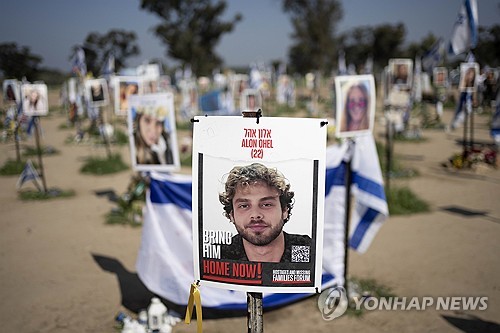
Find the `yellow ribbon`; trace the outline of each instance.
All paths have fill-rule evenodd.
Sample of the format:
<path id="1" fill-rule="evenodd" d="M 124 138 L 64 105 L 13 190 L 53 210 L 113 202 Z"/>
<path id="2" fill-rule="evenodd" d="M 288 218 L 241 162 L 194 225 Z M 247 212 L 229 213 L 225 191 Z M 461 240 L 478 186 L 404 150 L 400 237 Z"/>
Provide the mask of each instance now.
<path id="1" fill-rule="evenodd" d="M 197 333 L 202 333 L 202 314 L 201 299 L 200 292 L 198 288 L 198 283 L 191 283 L 190 293 L 185 318 L 185 323 L 190 325 L 194 304 L 196 304 L 197 322 Z"/>

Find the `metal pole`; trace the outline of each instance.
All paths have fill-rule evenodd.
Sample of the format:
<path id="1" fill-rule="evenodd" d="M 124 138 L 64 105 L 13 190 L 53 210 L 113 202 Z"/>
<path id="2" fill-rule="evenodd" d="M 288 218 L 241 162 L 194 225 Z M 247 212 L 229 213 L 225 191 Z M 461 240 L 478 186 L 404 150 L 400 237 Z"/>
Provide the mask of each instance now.
<path id="1" fill-rule="evenodd" d="M 386 187 L 387 191 L 389 191 L 390 185 L 390 177 L 392 166 L 392 148 L 393 130 L 393 126 L 392 122 L 388 119 L 387 118 L 386 131 L 386 173 L 385 171 L 386 177 Z"/>
<path id="2" fill-rule="evenodd" d="M 34 122 L 35 128 L 35 136 L 37 148 L 38 160 L 42 181 L 43 189 L 46 194 L 47 192 L 47 188 L 44 169 L 43 167 L 42 154 L 42 150 L 40 146 L 40 140 L 39 135 L 40 137 L 39 130 L 39 117 L 35 116 Z"/>
<path id="3" fill-rule="evenodd" d="M 105 111 L 98 107 L 100 127 L 101 129 L 101 133 L 103 137 L 106 149 L 108 159 L 109 158 L 111 158 L 111 153 L 110 144 L 108 136 L 106 132 L 106 125 L 103 113 Z"/>
<path id="4" fill-rule="evenodd" d="M 344 241 L 344 287 L 348 294 L 348 265 L 349 243 L 349 231 L 351 203 L 351 194 L 352 172 L 351 164 L 352 158 L 354 141 L 349 141 L 348 155 L 350 154 L 348 161 L 346 162 L 345 179 L 345 219 L 344 224 L 345 228 Z"/>
<path id="5" fill-rule="evenodd" d="M 470 152 L 472 152 L 474 144 L 474 138 L 473 140 L 474 132 L 474 115 L 472 105 L 472 99 L 469 106 L 470 120 L 470 126 L 469 137 L 470 141 L 469 142 L 469 146 Z M 472 98 L 472 96 L 470 97 Z"/>
<path id="6" fill-rule="evenodd" d="M 469 105 L 470 100 L 469 99 L 470 93 L 467 93 L 466 97 L 465 106 L 465 110 L 463 110 L 464 114 L 463 135 L 463 140 L 462 145 L 463 149 L 462 156 L 462 165 L 463 167 L 467 156 L 467 148 L 468 142 L 467 137 L 468 127 L 469 109 L 470 103 Z"/>
<path id="7" fill-rule="evenodd" d="M 262 293 L 257 293 L 247 292 L 247 311 L 248 311 L 247 315 L 248 333 L 263 333 L 263 312 Z"/>
<path id="8" fill-rule="evenodd" d="M 248 333 L 263 333 L 263 310 L 262 293 L 247 292 L 247 317 Z M 241 115 L 245 118 L 257 118 L 257 124 L 259 123 L 259 119 L 262 115 L 262 110 L 260 109 L 257 111 L 243 111 Z"/>

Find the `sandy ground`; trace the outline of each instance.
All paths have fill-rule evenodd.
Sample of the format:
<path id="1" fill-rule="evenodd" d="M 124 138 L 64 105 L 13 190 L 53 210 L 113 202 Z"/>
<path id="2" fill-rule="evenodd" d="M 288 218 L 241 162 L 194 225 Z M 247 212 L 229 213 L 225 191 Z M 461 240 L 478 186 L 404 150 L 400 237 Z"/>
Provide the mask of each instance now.
<path id="1" fill-rule="evenodd" d="M 3 332 L 116 332 L 115 315 L 121 311 L 133 314 L 132 309 L 147 305 L 151 295 L 145 290 L 135 272 L 135 264 L 140 243 L 141 228 L 105 224 L 104 216 L 116 205 L 103 197 L 96 196 L 95 191 L 110 189 L 120 195 L 124 192 L 133 173 L 129 170 L 110 176 L 92 176 L 80 174 L 79 169 L 87 156 L 106 156 L 105 148 L 85 144 L 65 144 L 66 137 L 74 135 L 74 129 L 58 129 L 65 119 L 63 114 L 55 114 L 41 119 L 44 145 L 50 145 L 60 150 L 60 155 L 43 156 L 47 186 L 76 191 L 75 197 L 31 202 L 24 202 L 18 199 L 16 191 L 17 176 L 0 177 L 0 319 Z M 488 308 L 484 311 L 439 311 L 431 307 L 424 311 L 369 311 L 359 318 L 345 315 L 332 321 L 324 321 L 317 307 L 317 296 L 264 314 L 265 332 L 359 332 L 500 332 L 500 204 L 500 170 L 465 171 L 449 172 L 439 165 L 453 153 L 462 151 L 455 141 L 463 136 L 460 129 L 448 134 L 441 130 L 427 130 L 423 132 L 426 141 L 419 143 L 396 143 L 395 150 L 405 164 L 419 171 L 421 176 L 405 180 L 398 180 L 398 184 L 408 186 L 419 196 L 431 204 L 431 213 L 389 217 L 366 254 L 350 253 L 349 274 L 358 278 L 371 278 L 391 288 L 394 294 L 403 297 L 488 296 Z M 205 332 L 246 332 L 246 317 L 207 320 L 203 322 Z M 475 139 L 492 142 L 488 132 L 488 117 L 476 116 Z M 15 156 L 14 143 L 0 143 L 0 164 Z M 481 213 L 473 216 L 452 213 L 444 209 L 451 206 Z M 196 332 L 196 325 L 179 323 L 173 332 Z M 113 152 L 121 152 L 124 159 L 129 162 L 128 147 L 113 147 Z M 444 117 L 447 123 L 454 111 L 446 109 Z M 36 142 L 31 137 L 22 145 L 34 146 Z"/>

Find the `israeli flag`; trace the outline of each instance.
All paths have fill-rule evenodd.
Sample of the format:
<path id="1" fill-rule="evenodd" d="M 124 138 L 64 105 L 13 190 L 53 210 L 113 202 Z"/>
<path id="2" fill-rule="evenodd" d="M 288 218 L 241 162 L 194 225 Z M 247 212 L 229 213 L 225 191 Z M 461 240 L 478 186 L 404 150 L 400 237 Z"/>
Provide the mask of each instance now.
<path id="1" fill-rule="evenodd" d="M 40 190 L 41 188 L 39 182 L 39 176 L 31 161 L 32 160 L 28 160 L 20 176 L 16 185 L 17 189 L 21 188 L 23 184 L 29 181 L 33 181 L 36 187 Z"/>
<path id="2" fill-rule="evenodd" d="M 194 281 L 193 247 L 192 236 L 192 181 L 191 176 L 151 173 L 150 187 L 147 193 L 141 244 L 136 265 L 137 272 L 141 280 L 150 291 L 176 304 L 187 306 L 190 286 Z M 202 285 L 200 289 L 204 308 L 219 310 L 243 311 L 247 309 L 246 293 L 229 290 L 214 288 Z M 263 293 L 263 308 L 273 308 L 282 306 L 312 295 L 301 293 L 289 293 L 283 294 Z M 331 274 L 323 273 L 323 287 L 327 288 L 337 283 Z"/>
<path id="3" fill-rule="evenodd" d="M 113 54 L 109 54 L 103 66 L 101 71 L 103 76 L 107 78 L 112 74 L 114 74 L 115 70 L 115 58 Z"/>
<path id="4" fill-rule="evenodd" d="M 478 37 L 478 13 L 476 0 L 465 0 L 461 7 L 454 25 L 449 47 L 449 53 L 453 55 L 458 55 L 466 52 L 477 45 Z"/>
<path id="5" fill-rule="evenodd" d="M 82 47 L 78 47 L 73 57 L 72 62 L 72 71 L 77 74 L 82 76 L 83 78 L 87 73 L 87 68 L 85 60 L 85 53 Z"/>
<path id="6" fill-rule="evenodd" d="M 136 264 L 136 269 L 141 280 L 150 291 L 176 304 L 187 305 L 190 287 L 194 280 L 192 229 L 192 176 L 168 174 L 151 173 L 150 187 L 147 193 L 141 244 Z M 360 252 L 366 251 L 388 214 L 379 162 L 373 137 L 369 135 L 357 138 L 354 152 L 349 153 L 346 144 L 328 147 L 327 155 L 325 213 L 322 288 L 344 284 L 344 254 L 345 180 L 346 164 L 344 160 L 347 154 L 352 154 L 353 183 L 352 187 L 355 203 L 350 230 L 350 247 Z M 247 310 L 246 293 L 222 289 L 214 288 L 202 285 L 200 289 L 204 308 L 219 310 Z M 296 293 L 263 293 L 263 309 L 280 307 L 310 296 L 312 294 Z"/>
<path id="7" fill-rule="evenodd" d="M 344 240 L 332 235 L 340 234 L 344 235 L 345 201 L 345 175 L 347 171 L 346 160 L 352 155 L 351 165 L 352 177 L 351 192 L 354 198 L 354 210 L 352 214 L 350 223 L 349 246 L 358 252 L 365 253 L 382 224 L 389 216 L 388 206 L 386 200 L 382 174 L 373 135 L 364 135 L 356 138 L 353 151 L 349 153 L 347 141 L 340 145 L 327 147 L 325 201 L 325 219 L 324 244 L 335 243 L 333 250 L 337 248 L 339 241 L 343 246 Z M 322 267 L 330 265 L 326 258 Z M 324 258 L 328 252 L 325 245 L 324 250 Z M 332 237 L 331 242 L 327 241 L 327 237 Z M 334 228 L 327 231 L 327 227 Z"/>
<path id="8" fill-rule="evenodd" d="M 442 38 L 439 38 L 434 44 L 429 51 L 424 54 L 422 58 L 422 67 L 424 71 L 428 73 L 432 73 L 434 68 L 438 66 L 441 62 L 443 58 L 443 47 L 444 43 Z"/>
<path id="9" fill-rule="evenodd" d="M 345 56 L 345 52 L 341 50 L 340 52 L 339 50 L 338 65 L 338 75 L 346 75 L 347 73 L 347 69 Z"/>

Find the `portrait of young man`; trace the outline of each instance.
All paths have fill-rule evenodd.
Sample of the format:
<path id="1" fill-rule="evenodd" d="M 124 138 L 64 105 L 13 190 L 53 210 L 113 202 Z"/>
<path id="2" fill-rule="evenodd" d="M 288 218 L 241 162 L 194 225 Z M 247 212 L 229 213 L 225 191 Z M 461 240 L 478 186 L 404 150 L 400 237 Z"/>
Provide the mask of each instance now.
<path id="1" fill-rule="evenodd" d="M 253 163 L 246 166 L 236 166 L 230 171 L 225 184 L 225 191 L 218 196 L 223 207 L 225 215 L 234 226 L 237 231 L 236 235 L 232 237 L 231 244 L 221 246 L 221 259 L 267 262 L 292 262 L 292 246 L 306 246 L 310 251 L 311 239 L 308 235 L 290 234 L 285 232 L 283 228 L 289 221 L 292 215 L 292 210 L 294 202 L 294 193 L 286 179 L 276 168 L 269 168 L 260 163 Z"/>
<path id="2" fill-rule="evenodd" d="M 410 89 L 413 79 L 413 63 L 411 59 L 398 58 L 400 59 L 389 59 L 389 66 L 392 86 L 402 90 Z"/>
<path id="3" fill-rule="evenodd" d="M 448 84 L 448 73 L 446 68 L 444 67 L 437 67 L 433 69 L 433 73 L 434 85 L 437 87 L 446 87 Z"/>

